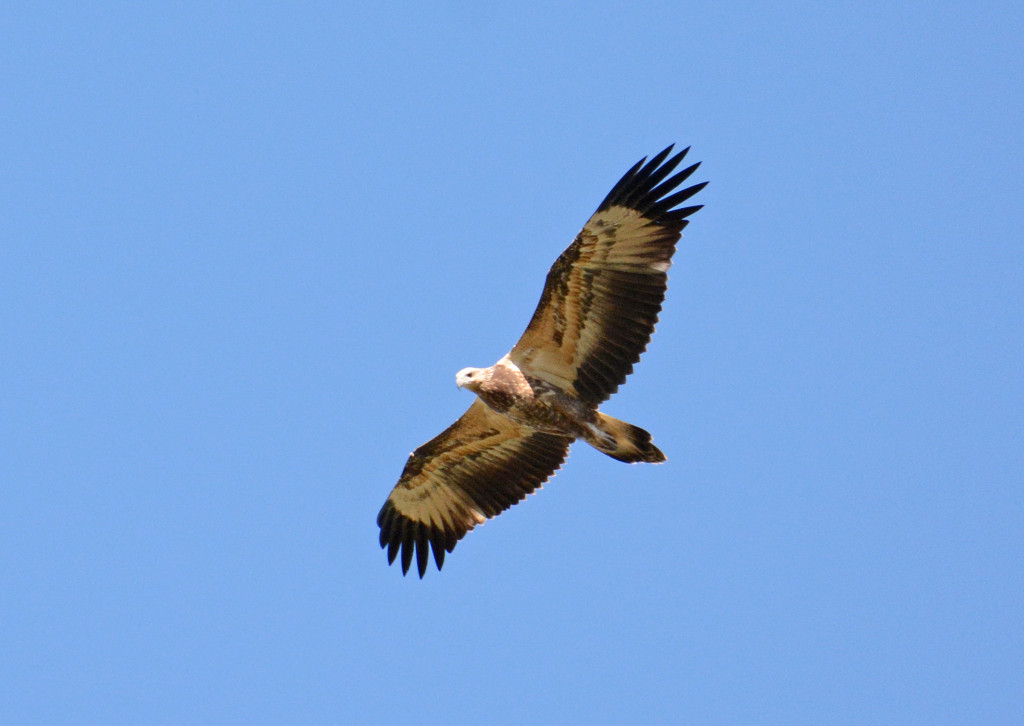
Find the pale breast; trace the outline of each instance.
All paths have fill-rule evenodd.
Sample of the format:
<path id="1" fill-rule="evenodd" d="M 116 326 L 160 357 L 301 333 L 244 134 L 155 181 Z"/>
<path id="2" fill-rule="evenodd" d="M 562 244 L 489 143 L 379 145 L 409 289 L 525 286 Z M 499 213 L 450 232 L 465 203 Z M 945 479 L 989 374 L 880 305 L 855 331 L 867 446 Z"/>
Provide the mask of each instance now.
<path id="1" fill-rule="evenodd" d="M 562 434 L 576 438 L 582 435 L 585 424 L 596 416 L 594 412 L 587 406 L 548 383 L 539 379 L 526 378 L 532 393 L 530 397 L 516 398 L 505 414 L 522 424 L 542 432 Z"/>
<path id="2" fill-rule="evenodd" d="M 478 390 L 479 397 L 492 409 L 533 430 L 576 438 L 582 435 L 585 425 L 597 418 L 592 406 L 581 402 L 545 380 L 524 375 L 513 363 L 501 361 L 489 369 Z"/>

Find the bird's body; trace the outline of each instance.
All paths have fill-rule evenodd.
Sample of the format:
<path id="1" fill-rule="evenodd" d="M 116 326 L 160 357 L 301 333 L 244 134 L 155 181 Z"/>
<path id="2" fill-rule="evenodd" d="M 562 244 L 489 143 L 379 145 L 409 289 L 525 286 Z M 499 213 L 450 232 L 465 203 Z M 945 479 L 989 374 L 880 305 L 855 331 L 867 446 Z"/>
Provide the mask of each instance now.
<path id="1" fill-rule="evenodd" d="M 602 413 L 598 408 L 625 380 L 651 338 L 667 285 L 667 271 L 687 217 L 701 207 L 675 207 L 701 190 L 706 183 L 670 193 L 698 167 L 697 163 L 669 177 L 688 149 L 667 160 L 671 146 L 646 163 L 643 159 L 621 178 L 573 242 L 551 266 L 537 309 L 522 337 L 507 355 L 488 368 L 465 368 L 456 375 L 457 386 L 473 391 L 478 397 L 460 419 L 411 454 L 400 479 L 378 515 L 381 546 L 387 548 L 390 563 L 401 553 L 403 574 L 409 570 L 414 553 L 421 578 L 425 573 L 431 549 L 439 570 L 445 556 L 469 530 L 525 498 L 562 465 L 571 443 L 580 438 L 607 455 L 624 462 L 660 462 L 666 459 L 645 430 Z"/>
<path id="2" fill-rule="evenodd" d="M 643 461 L 658 463 L 665 460 L 663 453 L 650 443 L 649 433 L 643 442 L 633 446 L 635 442 L 629 436 L 617 435 L 622 430 L 607 422 L 624 423 L 598 412 L 596 405 L 586 403 L 546 380 L 524 374 L 506 355 L 493 366 L 483 369 L 463 369 L 456 377 L 457 384 L 474 392 L 492 410 L 533 431 L 566 437 L 571 440 L 582 439 L 604 453 L 628 463 Z M 644 431 L 633 426 L 629 428 L 643 432 L 636 438 L 643 439 Z"/>

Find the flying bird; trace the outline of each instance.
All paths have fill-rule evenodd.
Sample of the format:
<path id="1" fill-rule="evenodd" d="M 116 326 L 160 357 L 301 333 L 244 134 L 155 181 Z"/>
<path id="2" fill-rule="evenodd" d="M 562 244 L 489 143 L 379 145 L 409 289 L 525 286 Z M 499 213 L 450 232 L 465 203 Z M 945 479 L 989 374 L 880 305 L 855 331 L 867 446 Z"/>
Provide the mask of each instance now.
<path id="1" fill-rule="evenodd" d="M 558 258 L 549 271 L 537 309 L 521 338 L 506 356 L 489 368 L 465 368 L 456 373 L 456 385 L 476 393 L 475 401 L 456 422 L 410 454 L 400 478 L 379 513 L 380 542 L 392 564 L 400 552 L 402 571 L 407 574 L 415 553 L 420 579 L 425 575 L 431 549 L 439 571 L 446 555 L 469 530 L 516 504 L 542 485 L 563 463 L 571 443 L 578 438 L 621 462 L 663 462 L 665 458 L 646 430 L 604 414 L 597 408 L 623 384 L 651 340 L 667 287 L 667 274 L 677 242 L 690 216 L 704 205 L 678 207 L 706 186 L 706 182 L 675 191 L 700 165 L 696 162 L 671 176 L 689 151 L 689 147 L 669 158 L 672 145 L 650 159 L 641 159 L 616 184 L 567 249 Z"/>

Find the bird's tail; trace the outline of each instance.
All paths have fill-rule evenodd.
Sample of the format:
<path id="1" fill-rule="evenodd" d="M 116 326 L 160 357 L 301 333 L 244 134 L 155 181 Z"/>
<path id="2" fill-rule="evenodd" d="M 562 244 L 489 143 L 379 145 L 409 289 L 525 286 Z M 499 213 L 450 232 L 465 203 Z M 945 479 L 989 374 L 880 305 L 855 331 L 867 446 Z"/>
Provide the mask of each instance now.
<path id="1" fill-rule="evenodd" d="M 599 412 L 597 425 L 590 425 L 584 438 L 588 443 L 609 456 L 623 462 L 630 463 L 644 462 L 657 463 L 665 461 L 666 457 L 652 442 L 650 433 L 641 428 Z"/>

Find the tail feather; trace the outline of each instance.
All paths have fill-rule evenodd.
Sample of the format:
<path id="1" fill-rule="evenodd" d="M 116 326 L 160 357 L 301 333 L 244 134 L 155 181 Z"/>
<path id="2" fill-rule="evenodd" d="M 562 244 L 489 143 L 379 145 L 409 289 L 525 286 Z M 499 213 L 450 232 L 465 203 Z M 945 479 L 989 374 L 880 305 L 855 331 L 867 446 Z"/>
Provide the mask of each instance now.
<path id="1" fill-rule="evenodd" d="M 593 435 L 586 437 L 587 442 L 610 457 L 628 463 L 646 462 L 655 463 L 664 462 L 667 458 L 652 442 L 650 433 L 641 428 L 602 413 L 598 412 L 598 422 Z"/>

